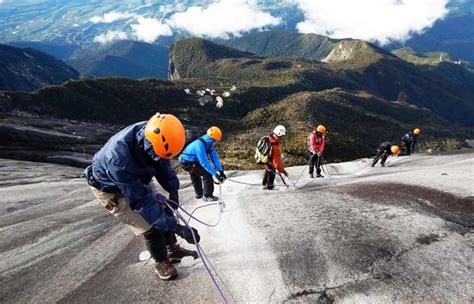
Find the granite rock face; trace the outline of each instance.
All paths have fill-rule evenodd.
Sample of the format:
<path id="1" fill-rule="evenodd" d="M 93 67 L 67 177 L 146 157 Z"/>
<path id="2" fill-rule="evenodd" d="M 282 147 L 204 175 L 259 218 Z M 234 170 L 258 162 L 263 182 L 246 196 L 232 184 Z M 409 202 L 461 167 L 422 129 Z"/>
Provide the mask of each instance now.
<path id="1" fill-rule="evenodd" d="M 91 162 L 93 156 L 101 147 L 120 127 L 105 124 L 75 121 L 63 119 L 11 116 L 0 116 L 0 157 L 6 158 L 53 163 L 79 167 L 84 167 Z"/>
<path id="2" fill-rule="evenodd" d="M 228 172 L 229 179 L 221 188 L 226 207 L 216 228 L 208 228 L 191 221 L 201 234 L 201 245 L 219 278 L 220 285 L 231 302 L 310 303 L 328 303 L 381 302 L 388 303 L 445 302 L 468 303 L 472 298 L 472 235 L 474 203 L 472 190 L 474 165 L 472 149 L 466 152 L 438 155 L 426 154 L 388 159 L 386 168 L 371 168 L 369 159 L 323 166 L 324 179 L 308 179 L 305 167 L 294 167 L 287 169 L 296 187 L 286 188 L 277 180 L 277 191 L 264 191 L 257 187 L 261 178 L 261 171 Z M 185 268 L 177 265 L 180 279 L 164 284 L 152 272 L 152 261 L 140 262 L 137 255 L 145 248 L 140 237 L 136 237 L 98 205 L 80 174 L 80 169 L 60 165 L 0 159 L 0 228 L 2 232 L 0 243 L 1 303 L 35 302 L 52 303 L 176 302 L 219 302 L 206 272 L 199 259 L 192 267 Z M 180 196 L 184 207 L 190 211 L 203 204 L 196 201 L 187 176 L 180 176 L 181 184 Z M 194 215 L 208 223 L 216 223 L 219 212 L 215 205 L 198 210 Z M 183 246 L 192 247 L 179 240 Z"/>

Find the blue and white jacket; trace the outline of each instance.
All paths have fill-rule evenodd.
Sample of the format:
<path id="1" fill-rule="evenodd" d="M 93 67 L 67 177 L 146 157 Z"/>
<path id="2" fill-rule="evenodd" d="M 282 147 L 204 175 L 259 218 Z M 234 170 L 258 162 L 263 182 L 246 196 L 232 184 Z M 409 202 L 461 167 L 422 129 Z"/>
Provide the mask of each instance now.
<path id="1" fill-rule="evenodd" d="M 214 176 L 216 175 L 218 171 L 223 171 L 223 168 L 216 150 L 214 146 L 215 139 L 210 138 L 207 134 L 194 141 L 184 148 L 184 149 L 179 157 L 179 161 L 182 163 L 198 163 L 210 174 Z"/>

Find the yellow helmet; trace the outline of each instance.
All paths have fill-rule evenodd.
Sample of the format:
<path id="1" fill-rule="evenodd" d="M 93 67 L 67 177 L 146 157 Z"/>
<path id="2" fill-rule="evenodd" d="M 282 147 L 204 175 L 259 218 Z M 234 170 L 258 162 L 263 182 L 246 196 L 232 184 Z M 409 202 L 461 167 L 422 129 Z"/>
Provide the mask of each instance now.
<path id="1" fill-rule="evenodd" d="M 324 125 L 318 125 L 316 129 L 317 132 L 324 134 L 326 131 L 326 129 Z"/>
<path id="2" fill-rule="evenodd" d="M 210 137 L 215 140 L 219 142 L 222 140 L 222 133 L 220 129 L 221 128 L 215 127 L 217 126 L 212 126 L 212 127 L 208 129 L 207 134 Z"/>
<path id="3" fill-rule="evenodd" d="M 151 143 L 155 154 L 164 159 L 169 159 L 175 156 L 183 149 L 185 142 L 185 131 L 184 127 L 180 121 L 176 116 L 169 114 L 163 114 L 157 113 L 149 119 L 144 131 L 145 138 Z"/>
<path id="4" fill-rule="evenodd" d="M 419 135 L 421 132 L 422 131 L 418 128 L 415 128 L 413 131 L 414 134 Z"/>
<path id="5" fill-rule="evenodd" d="M 393 145 L 391 148 L 391 150 L 392 154 L 397 155 L 400 151 L 399 147 L 397 145 Z"/>

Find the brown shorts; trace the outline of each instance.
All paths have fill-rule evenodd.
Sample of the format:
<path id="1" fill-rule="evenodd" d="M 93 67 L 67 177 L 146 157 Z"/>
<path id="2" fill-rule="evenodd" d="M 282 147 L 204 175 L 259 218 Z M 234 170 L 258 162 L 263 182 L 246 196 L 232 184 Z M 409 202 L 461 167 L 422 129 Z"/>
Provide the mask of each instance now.
<path id="1" fill-rule="evenodd" d="M 94 195 L 101 205 L 108 211 L 112 214 L 121 222 L 129 226 L 135 235 L 139 235 L 151 229 L 151 225 L 149 225 L 141 215 L 133 211 L 130 207 L 124 196 L 120 193 L 111 193 L 103 192 L 93 187 L 90 187 Z"/>

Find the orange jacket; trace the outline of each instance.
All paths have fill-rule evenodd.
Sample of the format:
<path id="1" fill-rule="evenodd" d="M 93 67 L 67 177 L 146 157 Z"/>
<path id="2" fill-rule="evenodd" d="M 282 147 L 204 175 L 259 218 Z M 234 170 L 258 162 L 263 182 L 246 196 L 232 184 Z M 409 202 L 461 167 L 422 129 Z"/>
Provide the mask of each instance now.
<path id="1" fill-rule="evenodd" d="M 325 136 L 323 135 L 319 136 L 315 133 L 317 132 L 312 132 L 312 134 L 310 136 L 310 143 L 309 150 L 312 152 L 323 152 L 325 147 Z"/>
<path id="2" fill-rule="evenodd" d="M 282 173 L 286 172 L 280 161 L 280 156 L 279 141 L 273 135 L 269 135 L 269 139 L 272 146 L 271 155 L 271 163 L 274 169 L 278 170 L 278 172 Z M 271 170 L 270 165 L 266 164 L 264 165 L 266 170 Z"/>

